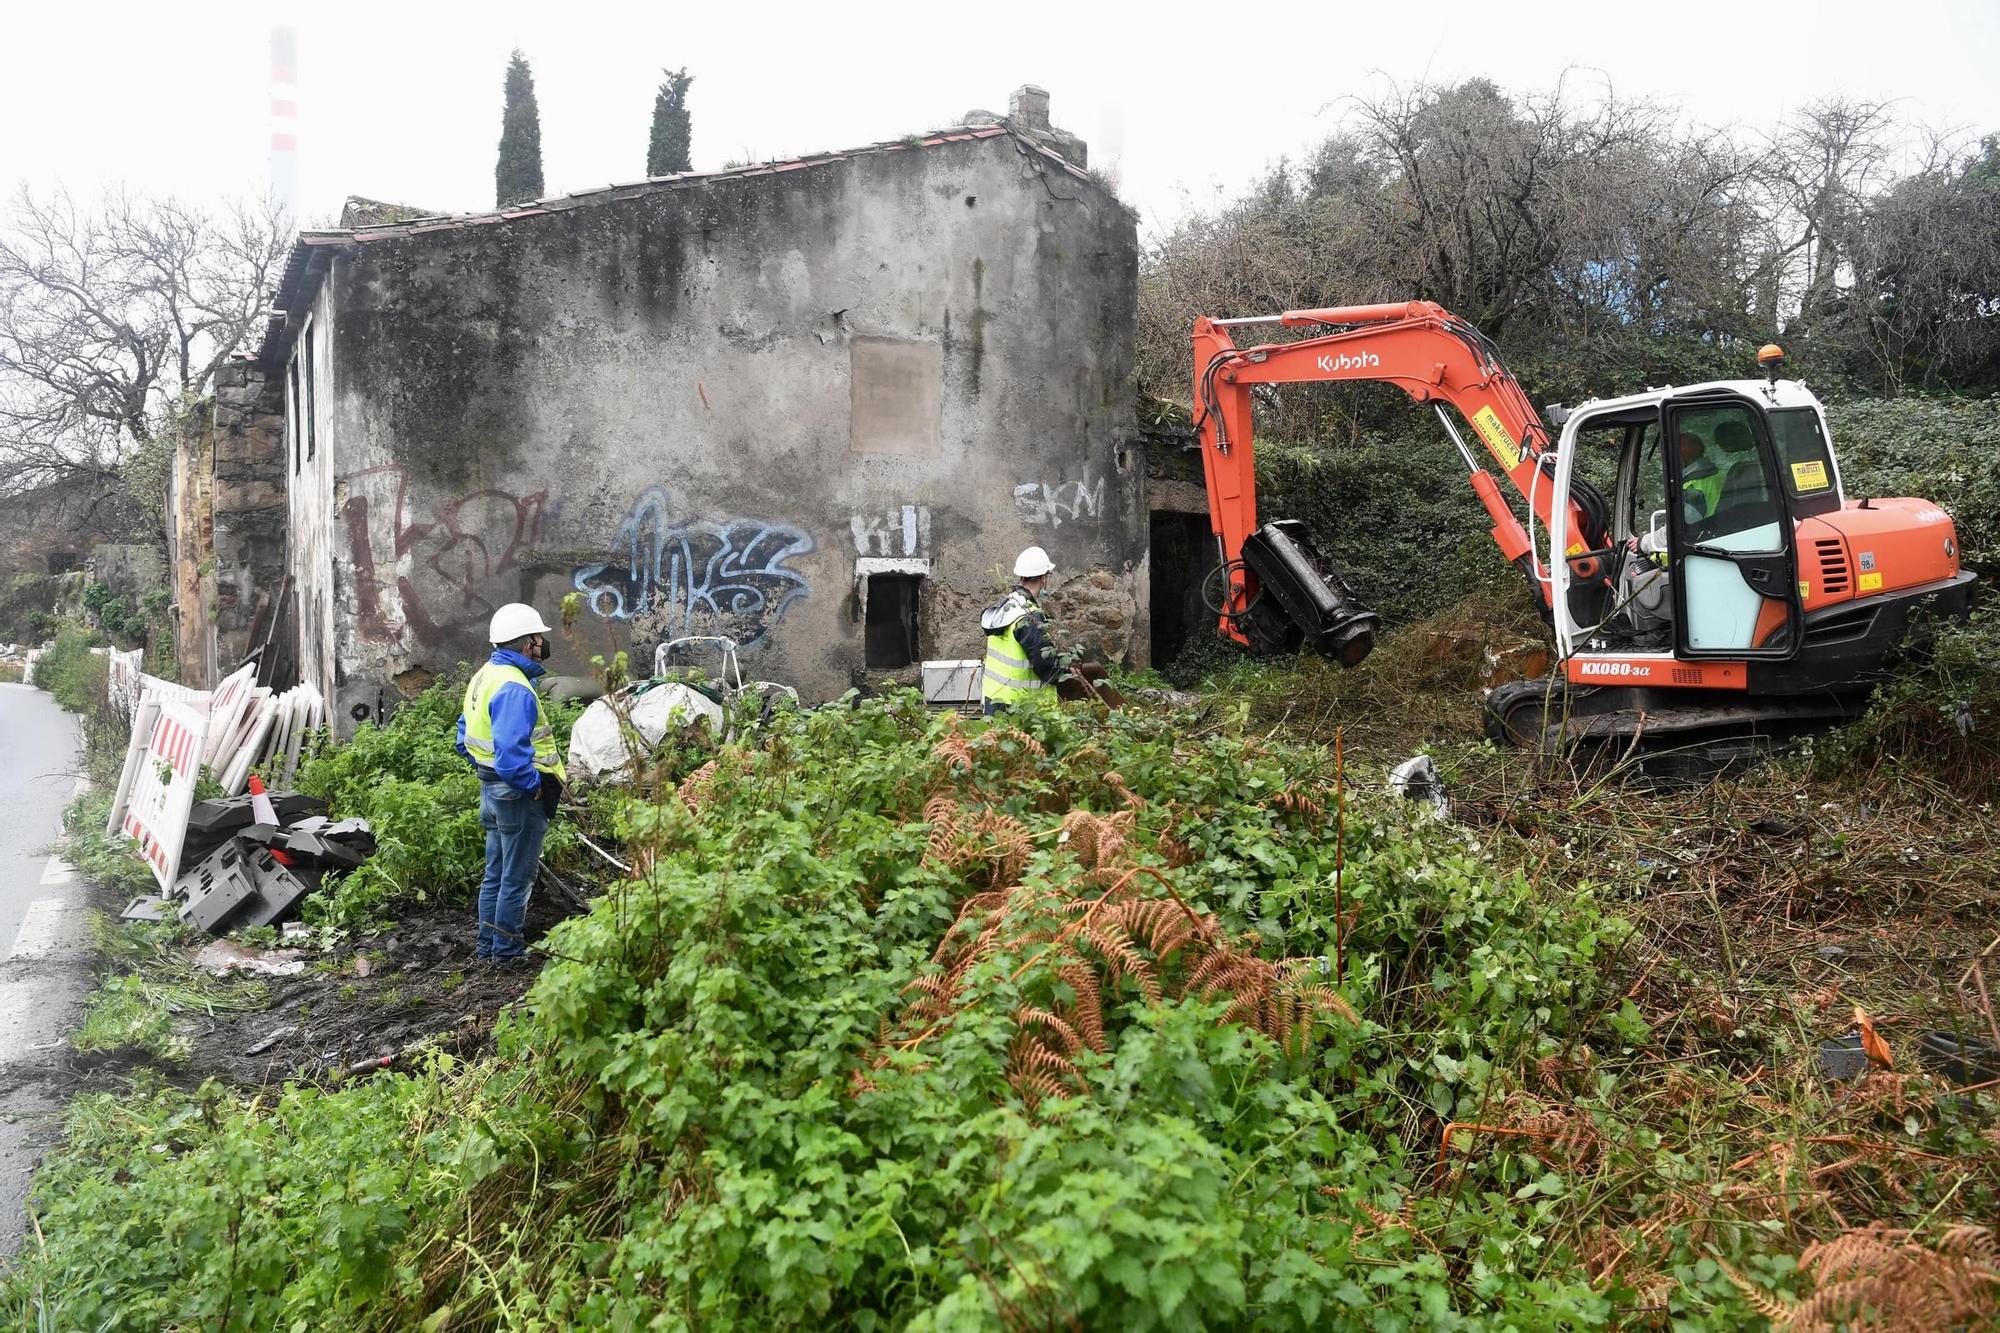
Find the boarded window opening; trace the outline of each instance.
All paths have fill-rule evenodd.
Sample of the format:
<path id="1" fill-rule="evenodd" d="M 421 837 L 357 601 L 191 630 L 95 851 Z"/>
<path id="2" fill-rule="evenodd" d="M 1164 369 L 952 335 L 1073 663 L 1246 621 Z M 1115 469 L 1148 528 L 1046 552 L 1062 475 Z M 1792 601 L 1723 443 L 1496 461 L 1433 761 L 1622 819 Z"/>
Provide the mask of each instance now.
<path id="1" fill-rule="evenodd" d="M 865 665 L 872 669 L 893 669 L 913 665 L 919 657 L 919 606 L 923 580 L 921 575 L 905 573 L 874 573 L 866 576 Z"/>

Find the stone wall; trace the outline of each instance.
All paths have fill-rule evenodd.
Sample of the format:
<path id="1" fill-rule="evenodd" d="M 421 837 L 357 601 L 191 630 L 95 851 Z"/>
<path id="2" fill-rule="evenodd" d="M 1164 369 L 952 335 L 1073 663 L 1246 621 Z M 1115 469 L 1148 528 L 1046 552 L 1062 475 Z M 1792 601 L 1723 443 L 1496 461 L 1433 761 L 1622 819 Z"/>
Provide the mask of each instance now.
<path id="1" fill-rule="evenodd" d="M 745 644 L 744 670 L 822 700 L 882 674 L 868 670 L 863 643 L 871 575 L 920 572 L 919 658 L 979 656 L 978 609 L 1004 592 L 1017 550 L 1037 542 L 1058 562 L 1055 604 L 1066 628 L 1111 659 L 1144 664 L 1148 530 L 1143 460 L 1133 446 L 1134 217 L 1111 196 L 1014 134 L 988 130 L 985 137 L 847 157 L 483 225 L 366 232 L 341 246 L 291 345 L 309 372 L 299 392 L 309 454 L 292 496 L 294 569 L 310 615 L 323 605 L 325 654 L 302 644 L 304 667 L 350 720 L 393 702 L 417 682 L 484 654 L 484 622 L 499 602 L 529 600 L 549 616 L 573 593 L 581 615 L 557 645 L 556 671 L 586 675 L 589 655 L 627 649 L 643 665 L 665 637 L 723 631 Z"/>
<path id="2" fill-rule="evenodd" d="M 282 378 L 247 362 L 232 362 L 218 373 L 210 414 L 201 434 L 184 446 L 176 460 L 174 505 L 176 536 L 173 572 L 178 621 L 176 643 L 183 680 L 211 686 L 237 667 L 270 631 L 286 578 L 287 532 L 286 428 Z M 288 608 L 287 623 L 296 622 Z"/>

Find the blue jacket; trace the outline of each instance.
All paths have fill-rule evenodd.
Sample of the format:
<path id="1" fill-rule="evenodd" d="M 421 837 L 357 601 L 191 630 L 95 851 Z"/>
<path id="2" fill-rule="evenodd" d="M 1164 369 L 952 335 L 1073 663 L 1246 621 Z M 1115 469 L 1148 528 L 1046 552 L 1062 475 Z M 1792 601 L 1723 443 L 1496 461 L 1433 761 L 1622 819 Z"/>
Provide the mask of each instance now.
<path id="1" fill-rule="evenodd" d="M 537 791 L 542 777 L 534 766 L 532 735 L 537 725 L 539 703 L 533 690 L 514 683 L 503 684 L 493 697 L 490 706 L 495 752 L 494 768 L 500 778 L 520 790 L 531 793 Z M 544 674 L 545 668 L 535 660 L 513 650 L 494 648 L 489 662 L 517 667 L 532 681 Z M 465 721 L 462 715 L 457 724 L 455 749 L 469 763 L 474 763 L 465 745 Z"/>

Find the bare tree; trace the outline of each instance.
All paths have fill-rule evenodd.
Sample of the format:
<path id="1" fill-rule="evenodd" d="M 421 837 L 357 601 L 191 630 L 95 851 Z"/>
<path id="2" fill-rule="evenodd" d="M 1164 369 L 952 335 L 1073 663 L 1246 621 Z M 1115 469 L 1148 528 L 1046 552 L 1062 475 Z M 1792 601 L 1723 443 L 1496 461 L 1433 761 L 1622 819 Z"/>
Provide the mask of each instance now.
<path id="1" fill-rule="evenodd" d="M 0 227 L 0 490 L 14 491 L 79 477 L 110 481 L 131 450 L 150 443 L 176 405 L 205 393 L 216 372 L 259 323 L 288 237 L 277 215 L 238 206 L 214 212 L 175 200 L 112 196 L 92 210 L 81 207 L 65 192 L 39 199 L 23 187 Z"/>
<path id="2" fill-rule="evenodd" d="M 1868 201 L 1888 182 L 1889 104 L 1838 97 L 1812 102 L 1787 120 L 1767 144 L 1756 174 L 1764 196 L 1765 238 L 1753 272 L 1758 314 L 1772 328 L 1794 317 L 1808 325 L 1832 312 L 1850 268 Z"/>

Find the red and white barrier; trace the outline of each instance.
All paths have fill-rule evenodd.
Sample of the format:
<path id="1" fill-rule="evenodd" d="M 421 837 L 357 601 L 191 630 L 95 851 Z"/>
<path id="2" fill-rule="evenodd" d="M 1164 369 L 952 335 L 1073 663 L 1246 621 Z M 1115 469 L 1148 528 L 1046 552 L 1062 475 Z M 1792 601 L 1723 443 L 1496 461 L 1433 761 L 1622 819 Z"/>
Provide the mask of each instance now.
<path id="1" fill-rule="evenodd" d="M 197 777 L 201 769 L 209 722 L 207 708 L 185 700 L 156 701 L 149 697 L 141 702 L 141 713 L 157 707 L 157 714 L 142 752 L 135 732 L 121 789 L 125 798 L 120 830 L 136 841 L 165 893 L 175 884 Z"/>

